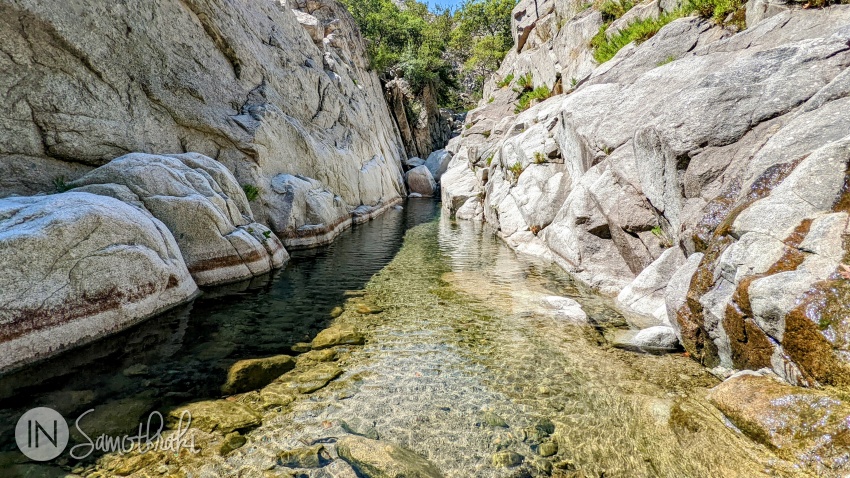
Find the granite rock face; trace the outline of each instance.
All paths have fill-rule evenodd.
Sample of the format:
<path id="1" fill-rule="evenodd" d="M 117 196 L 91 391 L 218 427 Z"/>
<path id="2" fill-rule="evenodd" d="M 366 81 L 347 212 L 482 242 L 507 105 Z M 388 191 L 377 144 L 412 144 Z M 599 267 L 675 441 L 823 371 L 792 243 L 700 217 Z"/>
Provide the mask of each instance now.
<path id="1" fill-rule="evenodd" d="M 842 310 L 850 300 L 850 248 L 847 244 L 847 170 L 850 159 L 850 104 L 850 6 L 837 6 L 826 9 L 763 8 L 754 14 L 750 28 L 737 34 L 694 16 L 674 20 L 644 43 L 626 45 L 611 61 L 595 66 L 586 39 L 597 30 L 583 27 L 598 11 L 571 12 L 557 3 L 548 15 L 558 21 L 518 19 L 517 47 L 489 82 L 479 107 L 469 112 L 461 137 L 453 139 L 446 148 L 455 155 L 441 182 L 444 209 L 462 219 L 486 220 L 515 249 L 550 259 L 596 289 L 613 296 L 634 327 L 664 327 L 666 341 L 673 331 L 690 355 L 710 367 L 729 369 L 770 369 L 789 383 L 813 386 L 850 384 L 850 345 L 846 341 L 849 320 Z M 513 114 L 517 94 L 494 83 L 510 74 L 531 74 L 535 84 L 553 87 L 553 97 Z M 555 45 L 574 42 L 581 51 L 570 57 L 589 59 L 581 65 L 560 61 Z M 644 2 L 631 16 L 641 17 L 669 10 L 667 3 Z M 562 81 L 575 77 L 569 88 Z"/>
<path id="2" fill-rule="evenodd" d="M 198 289 L 190 275 L 176 242 L 164 224 L 147 213 L 113 198 L 81 192 L 71 192 L 57 195 L 0 199 L 0 343 L 0 370 L 8 370 L 118 331 L 194 297 Z"/>
<path id="3" fill-rule="evenodd" d="M 0 90 L 10 108 L 0 121 L 0 196 L 54 191 L 54 182 L 74 181 L 90 170 L 130 152 L 161 154 L 194 151 L 223 163 L 241 184 L 256 187 L 260 195 L 250 206 L 258 223 L 271 224 L 276 194 L 271 182 L 281 173 L 313 178 L 344 201 L 350 212 L 361 206 L 380 208 L 405 194 L 400 162 L 405 157 L 404 146 L 383 97 L 383 91 L 376 75 L 367 69 L 364 43 L 349 13 L 333 0 L 293 2 L 264 1 L 236 3 L 217 0 L 158 0 L 138 5 L 109 4 L 87 0 L 73 0 L 56 5 L 38 1 L 4 2 L 0 7 L 0 30 L 4 39 L 0 61 Z"/>
<path id="4" fill-rule="evenodd" d="M 54 4 L 27 0 L 0 3 L 0 91 L 9 106 L 0 121 L 0 196 L 3 200 L 4 247 L 11 251 L 0 258 L 3 301 L 21 304 L 3 308 L 4 346 L 12 347 L 1 369 L 113 332 L 190 298 L 198 287 L 248 279 L 283 265 L 289 259 L 283 243 L 296 249 L 326 243 L 351 224 L 366 221 L 397 203 L 406 193 L 401 163 L 407 154 L 376 74 L 368 68 L 364 42 L 351 15 L 336 0 L 231 2 L 219 0 L 159 0 L 131 6 L 83 0 Z M 41 329 L 63 327 L 54 345 L 43 341 Z M 76 275 L 85 272 L 94 276 L 89 285 Z M 23 252 L 45 257 L 34 259 L 24 263 Z"/>

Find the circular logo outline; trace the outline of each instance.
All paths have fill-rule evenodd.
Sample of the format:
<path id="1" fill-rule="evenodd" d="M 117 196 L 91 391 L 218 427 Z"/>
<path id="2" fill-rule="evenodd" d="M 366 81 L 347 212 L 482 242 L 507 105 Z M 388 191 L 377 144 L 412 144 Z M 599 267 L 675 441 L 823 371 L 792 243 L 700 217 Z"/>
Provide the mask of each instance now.
<path id="1" fill-rule="evenodd" d="M 28 458 L 35 461 L 48 461 L 57 457 L 64 451 L 68 444 L 70 435 L 67 422 L 61 414 L 49 407 L 38 407 L 29 410 L 20 417 L 15 429 L 15 440 L 20 451 Z"/>

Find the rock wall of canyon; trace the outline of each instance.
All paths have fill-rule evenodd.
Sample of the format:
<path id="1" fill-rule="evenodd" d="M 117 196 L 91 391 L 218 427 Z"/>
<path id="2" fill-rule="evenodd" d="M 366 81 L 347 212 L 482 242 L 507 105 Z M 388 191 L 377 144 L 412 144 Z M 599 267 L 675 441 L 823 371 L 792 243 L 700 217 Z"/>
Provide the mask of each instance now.
<path id="1" fill-rule="evenodd" d="M 0 30 L 3 34 L 0 91 L 9 106 L 0 118 L 0 195 L 53 192 L 55 182 L 69 182 L 121 155 L 134 152 L 161 154 L 196 152 L 216 159 L 231 170 L 240 184 L 257 188 L 260 196 L 250 204 L 253 213 L 286 241 L 329 232 L 356 207 L 380 208 L 404 195 L 400 164 L 406 153 L 385 103 L 377 75 L 368 70 L 363 41 L 348 11 L 332 0 L 297 3 L 284 1 L 228 2 L 213 0 L 163 0 L 136 5 L 103 3 L 81 0 L 57 3 L 32 0 L 0 2 Z M 344 206 L 323 209 L 327 201 L 293 205 L 293 193 L 279 184 L 281 175 L 299 175 L 319 181 L 309 195 L 330 197 Z M 323 216 L 331 208 L 336 216 Z"/>
<path id="2" fill-rule="evenodd" d="M 522 1 L 514 11 L 516 46 L 487 85 L 481 105 L 469 113 L 461 134 L 446 149 L 455 155 L 441 182 L 444 208 L 461 219 L 487 221 L 514 249 L 551 259 L 591 286 L 612 296 L 633 326 L 676 336 L 694 358 L 724 374 L 736 369 L 768 369 L 792 385 L 850 385 L 850 318 L 846 312 L 850 287 L 847 185 L 850 143 L 850 6 L 834 6 L 824 9 L 761 8 L 751 1 L 746 31 L 733 32 L 695 15 L 674 20 L 646 42 L 626 45 L 611 61 L 597 65 L 588 44 L 603 23 L 600 12 L 568 2 L 538 2 L 539 19 L 532 2 Z M 534 86 L 548 85 L 555 95 L 516 113 L 517 94 L 501 80 L 531 73 Z M 608 28 L 619 28 L 628 16 L 658 15 L 678 5 L 647 0 Z"/>

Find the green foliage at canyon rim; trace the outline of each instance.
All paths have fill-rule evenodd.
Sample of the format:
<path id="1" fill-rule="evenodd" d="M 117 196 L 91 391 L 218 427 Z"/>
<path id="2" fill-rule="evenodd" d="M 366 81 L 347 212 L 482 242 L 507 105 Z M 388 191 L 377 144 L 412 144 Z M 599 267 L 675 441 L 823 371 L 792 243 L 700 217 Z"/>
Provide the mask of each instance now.
<path id="1" fill-rule="evenodd" d="M 371 67 L 385 80 L 403 76 L 417 93 L 428 84 L 435 88 L 440 105 L 457 109 L 471 108 L 479 100 L 484 80 L 497 70 L 503 58 L 513 43 L 510 30 L 511 11 L 516 4 L 516 0 L 468 0 L 456 11 L 437 8 L 431 11 L 426 4 L 413 0 L 394 2 L 390 0 L 342 0 L 354 18 L 365 38 Z"/>

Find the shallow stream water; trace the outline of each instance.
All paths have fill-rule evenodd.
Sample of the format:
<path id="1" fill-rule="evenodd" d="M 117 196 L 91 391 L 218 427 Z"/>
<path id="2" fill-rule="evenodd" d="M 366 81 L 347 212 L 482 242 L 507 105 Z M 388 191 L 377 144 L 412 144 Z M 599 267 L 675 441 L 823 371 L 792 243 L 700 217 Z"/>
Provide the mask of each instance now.
<path id="1" fill-rule="evenodd" d="M 134 470 L 137 476 L 276 476 L 353 477 L 353 471 L 336 458 L 323 468 L 294 469 L 281 466 L 279 452 L 325 442 L 334 459 L 333 441 L 351 431 L 403 446 L 427 458 L 449 477 L 567 476 L 642 477 L 795 476 L 800 471 L 738 433 L 703 397 L 718 381 L 682 354 L 655 356 L 620 350 L 606 344 L 601 330 L 624 323 L 606 300 L 582 288 L 560 269 L 514 253 L 482 225 L 439 218 L 435 203 L 411 199 L 401 211 L 394 210 L 341 236 L 331 247 L 296 256 L 284 271 L 251 284 L 214 291 L 182 310 L 148 322 L 135 329 L 0 380 L 3 438 L 23 409 L 38 405 L 54 406 L 68 416 L 95 405 L 133 411 L 127 421 L 134 422 L 146 411 L 217 396 L 228 367 L 237 359 L 287 353 L 294 343 L 308 341 L 330 322 L 330 311 L 340 305 L 345 309 L 334 325 L 351 325 L 364 334 L 366 345 L 340 348 L 336 362 L 343 374 L 321 389 L 296 396 L 291 405 L 262 412 L 262 425 L 246 434 L 247 444 L 225 455 L 211 453 L 151 463 Z M 561 318 L 540 305 L 543 298 L 552 295 L 571 297 L 581 303 L 591 322 L 583 325 Z M 125 458 L 112 454 L 81 465 L 62 458 L 52 464 L 83 474 L 113 475 Z M 522 463 L 505 468 L 493 456 L 506 450 L 520 455 Z M 251 403 L 250 394 L 235 399 Z M 376 313 L 359 313 L 363 306 Z"/>

